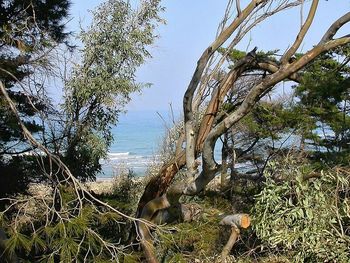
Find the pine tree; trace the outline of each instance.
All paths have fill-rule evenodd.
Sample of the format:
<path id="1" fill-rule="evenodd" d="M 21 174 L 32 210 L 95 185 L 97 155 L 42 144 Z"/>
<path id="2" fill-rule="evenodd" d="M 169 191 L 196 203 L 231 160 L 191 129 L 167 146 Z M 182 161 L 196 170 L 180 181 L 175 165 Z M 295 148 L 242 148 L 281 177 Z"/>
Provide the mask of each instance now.
<path id="1" fill-rule="evenodd" d="M 56 45 L 65 41 L 68 35 L 65 30 L 65 20 L 68 16 L 69 0 L 51 0 L 47 1 L 33 0 L 9 0 L 0 2 L 0 78 L 4 85 L 8 94 L 15 103 L 23 122 L 31 133 L 37 133 L 43 129 L 43 125 L 38 120 L 39 113 L 48 109 L 49 100 L 39 95 L 37 91 L 42 83 L 36 81 L 33 77 L 34 68 L 45 68 L 47 62 L 42 56 L 45 52 Z M 33 169 L 37 162 L 30 156 L 23 155 L 23 153 L 33 150 L 30 145 L 26 144 L 16 118 L 10 110 L 2 95 L 0 95 L 0 196 L 24 190 L 25 186 L 38 173 Z"/>

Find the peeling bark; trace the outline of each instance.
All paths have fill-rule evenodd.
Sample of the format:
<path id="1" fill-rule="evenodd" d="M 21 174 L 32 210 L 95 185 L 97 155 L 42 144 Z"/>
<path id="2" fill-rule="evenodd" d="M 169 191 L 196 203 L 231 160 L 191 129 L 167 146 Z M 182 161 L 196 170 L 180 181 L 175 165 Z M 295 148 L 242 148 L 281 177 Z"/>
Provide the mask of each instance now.
<path id="1" fill-rule="evenodd" d="M 155 198 L 162 195 L 167 191 L 169 186 L 177 172 L 186 164 L 185 159 L 185 152 L 183 149 L 175 158 L 163 166 L 160 170 L 157 176 L 153 177 L 146 186 L 143 194 L 140 199 L 138 206 L 136 215 L 140 218 L 142 210 L 146 203 Z"/>

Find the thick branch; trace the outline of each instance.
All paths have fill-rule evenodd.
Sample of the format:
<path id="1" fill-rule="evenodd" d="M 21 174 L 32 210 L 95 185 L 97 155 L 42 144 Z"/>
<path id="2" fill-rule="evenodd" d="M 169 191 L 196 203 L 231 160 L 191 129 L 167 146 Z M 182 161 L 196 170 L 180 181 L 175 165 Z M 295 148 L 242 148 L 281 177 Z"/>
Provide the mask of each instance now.
<path id="1" fill-rule="evenodd" d="M 282 56 L 281 60 L 281 64 L 283 64 L 287 63 L 292 56 L 293 55 L 294 55 L 297 50 L 302 42 L 307 32 L 310 27 L 315 15 L 317 8 L 319 0 L 313 0 L 312 4 L 310 8 L 308 16 L 304 24 L 300 30 L 295 41 L 289 50 Z"/>
<path id="2" fill-rule="evenodd" d="M 221 254 L 221 258 L 222 262 L 225 262 L 226 257 L 227 257 L 236 241 L 240 233 L 239 227 L 244 228 L 248 228 L 250 225 L 250 218 L 248 214 L 236 214 L 234 215 L 230 215 L 225 217 L 221 220 L 220 225 L 226 225 L 231 226 L 231 234 L 228 241 L 224 247 Z"/>
<path id="3" fill-rule="evenodd" d="M 345 24 L 350 21 L 350 12 L 348 12 L 333 23 L 324 35 L 318 45 L 323 44 L 328 41 L 332 39 L 339 29 L 341 27 Z"/>
<path id="4" fill-rule="evenodd" d="M 259 69 L 265 70 L 271 74 L 272 74 L 278 71 L 279 70 L 279 66 L 275 63 L 271 61 L 268 61 L 264 62 L 258 62 L 257 65 Z M 301 81 L 301 76 L 295 72 L 288 77 L 289 79 L 298 83 L 302 82 Z"/>
<path id="5" fill-rule="evenodd" d="M 201 79 L 204 70 L 210 58 L 215 52 L 232 34 L 238 27 L 251 13 L 255 8 L 266 0 L 252 0 L 248 6 L 244 9 L 230 25 L 223 31 L 220 34 L 216 39 L 204 52 L 197 63 L 197 66 L 189 85 L 185 93 L 183 101 L 184 117 L 186 140 L 186 163 L 188 171 L 190 175 L 195 175 L 196 171 L 195 162 L 195 154 L 196 134 L 194 126 L 194 118 L 192 108 L 192 103 L 194 94 L 197 87 Z"/>

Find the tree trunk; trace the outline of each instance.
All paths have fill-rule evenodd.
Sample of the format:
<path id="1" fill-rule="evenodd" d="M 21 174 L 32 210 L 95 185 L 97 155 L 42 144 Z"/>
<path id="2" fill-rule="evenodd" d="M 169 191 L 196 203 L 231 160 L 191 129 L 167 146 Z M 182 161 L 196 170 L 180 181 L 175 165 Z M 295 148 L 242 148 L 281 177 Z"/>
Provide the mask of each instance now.
<path id="1" fill-rule="evenodd" d="M 224 134 L 223 144 L 221 154 L 222 152 L 222 159 L 221 164 L 222 162 L 221 176 L 221 180 L 220 185 L 221 183 L 221 189 L 224 189 L 225 186 L 227 181 L 228 172 L 227 172 L 229 167 L 228 160 L 229 151 L 228 148 L 228 133 Z"/>

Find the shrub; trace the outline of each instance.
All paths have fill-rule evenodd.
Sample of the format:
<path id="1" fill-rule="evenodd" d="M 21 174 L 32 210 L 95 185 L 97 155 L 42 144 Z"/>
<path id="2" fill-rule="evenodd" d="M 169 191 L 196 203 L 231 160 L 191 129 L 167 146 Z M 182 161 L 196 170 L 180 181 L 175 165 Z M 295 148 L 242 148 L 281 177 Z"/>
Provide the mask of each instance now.
<path id="1" fill-rule="evenodd" d="M 311 171 L 308 165 L 297 165 L 289 160 L 283 164 L 271 163 L 266 173 L 266 181 L 264 190 L 256 197 L 256 204 L 252 211 L 254 228 L 258 236 L 267 245 L 290 254 L 295 262 L 347 262 L 350 257 L 350 198 L 350 171 L 343 168 L 336 168 L 316 173 Z"/>
<path id="2" fill-rule="evenodd" d="M 127 211 L 128 210 L 132 210 L 129 212 L 132 213 L 137 204 L 139 198 L 142 193 L 143 187 L 143 182 L 142 178 L 137 178 L 135 174 L 132 170 L 124 168 L 119 168 L 117 174 L 114 178 L 111 197 L 116 201 L 118 201 L 120 208 L 128 207 Z"/>

